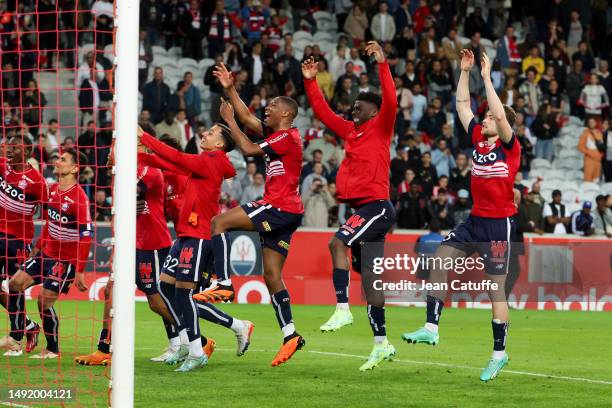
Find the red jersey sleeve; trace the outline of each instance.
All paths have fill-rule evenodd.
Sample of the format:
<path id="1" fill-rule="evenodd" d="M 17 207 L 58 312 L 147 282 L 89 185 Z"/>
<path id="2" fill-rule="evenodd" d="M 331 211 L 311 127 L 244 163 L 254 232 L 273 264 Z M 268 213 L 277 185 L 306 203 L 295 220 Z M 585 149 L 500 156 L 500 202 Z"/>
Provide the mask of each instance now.
<path id="1" fill-rule="evenodd" d="M 386 130 L 392 130 L 394 129 L 398 103 L 397 99 L 395 86 L 388 62 L 385 61 L 378 64 L 379 70 L 379 77 L 381 85 L 382 103 L 380 111 L 378 115 L 379 121 Z"/>
<path id="2" fill-rule="evenodd" d="M 473 117 L 468 127 L 468 134 L 470 137 L 473 145 L 475 146 L 482 138 L 482 126 L 476 122 L 476 121 Z"/>
<path id="3" fill-rule="evenodd" d="M 152 167 L 182 175 L 187 176 L 191 173 L 184 169 L 179 167 L 168 161 L 158 156 L 152 154 L 142 153 L 138 153 L 138 162 L 143 165 Z"/>
<path id="4" fill-rule="evenodd" d="M 293 148 L 294 144 L 292 142 L 289 132 L 285 130 L 285 132 L 267 137 L 264 141 L 259 144 L 260 148 L 267 154 L 274 154 L 280 156 L 286 155 L 288 151 Z"/>
<path id="5" fill-rule="evenodd" d="M 348 132 L 352 129 L 353 123 L 344 119 L 332 111 L 324 97 L 317 83 L 316 79 L 304 79 L 306 93 L 315 115 L 330 129 L 342 139 L 346 139 Z"/>
<path id="6" fill-rule="evenodd" d="M 92 220 L 90 212 L 90 208 L 89 201 L 84 191 L 79 187 L 77 213 L 77 219 L 79 227 L 80 238 L 78 242 L 76 272 L 83 272 L 86 266 L 92 241 L 93 231 Z"/>

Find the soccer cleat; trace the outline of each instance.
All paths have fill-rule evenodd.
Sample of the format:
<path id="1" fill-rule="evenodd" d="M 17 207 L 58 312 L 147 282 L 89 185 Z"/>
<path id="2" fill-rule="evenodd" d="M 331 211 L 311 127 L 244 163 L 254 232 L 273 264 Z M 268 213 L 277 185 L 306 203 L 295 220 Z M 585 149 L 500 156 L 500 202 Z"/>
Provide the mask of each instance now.
<path id="1" fill-rule="evenodd" d="M 380 364 L 383 360 L 392 361 L 392 360 L 396 353 L 395 347 L 386 340 L 380 344 L 375 344 L 371 353 L 368 359 L 358 370 L 363 371 L 372 370 Z"/>
<path id="2" fill-rule="evenodd" d="M 17 349 L 19 350 L 9 350 L 4 353 L 3 352 L 3 356 L 8 357 L 18 357 L 23 355 L 23 352 L 21 348 Z"/>
<path id="3" fill-rule="evenodd" d="M 9 335 L 5 335 L 4 337 L 0 338 L 0 349 L 15 350 L 21 350 L 21 342 L 17 340 L 16 340 Z"/>
<path id="4" fill-rule="evenodd" d="M 224 285 L 216 284 L 216 285 L 208 289 L 193 296 L 195 300 L 209 303 L 232 302 L 234 299 L 234 289 L 232 285 Z"/>
<path id="5" fill-rule="evenodd" d="M 278 352 L 274 358 L 271 364 L 274 367 L 284 363 L 290 359 L 294 355 L 296 351 L 301 349 L 306 343 L 303 337 L 296 333 L 296 336 L 291 338 L 283 344 Z"/>
<path id="6" fill-rule="evenodd" d="M 202 367 L 207 364 L 208 360 L 206 354 L 201 355 L 203 356 L 197 357 L 190 357 L 192 356 L 187 357 L 179 368 L 173 371 L 180 372 L 186 372 L 194 370 Z"/>
<path id="7" fill-rule="evenodd" d="M 176 352 L 178 348 L 173 348 L 169 345 L 166 350 L 160 355 L 159 356 L 150 358 L 150 361 L 155 362 L 164 362 L 172 355 Z"/>
<path id="8" fill-rule="evenodd" d="M 46 349 L 43 349 L 40 353 L 32 355 L 30 358 L 33 359 L 52 359 L 59 358 L 61 354 L 53 352 Z"/>
<path id="9" fill-rule="evenodd" d="M 206 345 L 203 346 L 203 350 L 208 360 L 209 359 L 210 359 L 215 350 L 216 346 L 216 342 L 214 339 L 210 338 L 206 338 L 207 342 L 206 341 Z"/>
<path id="10" fill-rule="evenodd" d="M 78 356 L 74 359 L 77 364 L 91 366 L 106 366 L 110 363 L 111 357 L 111 353 L 105 353 L 99 350 L 97 350 L 92 353 L 87 355 Z"/>
<path id="11" fill-rule="evenodd" d="M 40 332 L 40 326 L 36 323 L 34 323 L 34 328 L 26 331 L 26 350 L 25 348 L 26 353 L 29 353 L 33 351 L 36 347 L 37 346 Z"/>
<path id="12" fill-rule="evenodd" d="M 164 362 L 169 365 L 175 365 L 180 362 L 184 360 L 189 354 L 189 346 L 185 345 L 180 345 L 178 349 L 171 354 Z"/>
<path id="13" fill-rule="evenodd" d="M 252 335 L 254 329 L 254 325 L 251 321 L 243 320 L 244 326 L 242 330 L 236 334 L 237 346 L 237 350 L 236 355 L 241 356 L 245 354 L 250 344 L 250 339 Z"/>
<path id="14" fill-rule="evenodd" d="M 500 359 L 495 359 L 491 358 L 486 368 L 482 372 L 480 376 L 480 380 L 486 382 L 492 380 L 497 376 L 504 366 L 508 365 L 508 355 L 504 353 L 504 356 Z"/>
<path id="15" fill-rule="evenodd" d="M 335 311 L 328 321 L 319 328 L 323 332 L 332 332 L 336 331 L 345 326 L 353 324 L 353 318 L 352 314 L 349 309 L 345 310 L 336 309 Z"/>
<path id="16" fill-rule="evenodd" d="M 420 327 L 416 332 L 406 333 L 402 334 L 401 338 L 408 343 L 415 343 L 413 344 L 423 343 L 433 345 L 437 345 L 439 341 L 439 335 L 437 332 L 433 332 L 424 327 Z"/>

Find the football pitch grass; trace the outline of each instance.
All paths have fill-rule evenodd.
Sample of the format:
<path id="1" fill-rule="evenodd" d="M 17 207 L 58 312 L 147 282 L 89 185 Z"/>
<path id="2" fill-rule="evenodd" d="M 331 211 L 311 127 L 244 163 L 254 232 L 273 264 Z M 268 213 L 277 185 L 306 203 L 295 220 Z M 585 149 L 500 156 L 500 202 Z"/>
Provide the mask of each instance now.
<path id="1" fill-rule="evenodd" d="M 221 305 L 223 309 L 239 318 L 253 320 L 255 328 L 250 349 L 244 357 L 235 357 L 235 337 L 230 330 L 201 320 L 203 333 L 217 340 L 217 349 L 206 367 L 191 373 L 175 373 L 172 367 L 148 361 L 150 357 L 160 354 L 166 346 L 165 333 L 159 317 L 151 312 L 144 302 L 136 306 L 135 407 L 181 407 L 185 406 L 236 407 L 491 407 L 608 407 L 612 405 L 612 357 L 608 354 L 612 331 L 609 313 L 512 311 L 508 344 L 509 364 L 493 382 L 481 383 L 478 378 L 491 353 L 490 310 L 445 309 L 441 320 L 440 343 L 436 346 L 405 344 L 400 339 L 401 332 L 417 329 L 424 321 L 424 308 L 387 307 L 387 334 L 397 350 L 396 361 L 383 363 L 373 371 L 364 373 L 357 371 L 372 348 L 372 335 L 363 306 L 352 306 L 355 324 L 335 333 L 321 333 L 318 328 L 332 314 L 333 306 L 293 306 L 295 324 L 308 343 L 287 364 L 274 368 L 269 365 L 280 345 L 281 337 L 272 308 L 268 305 Z M 59 303 L 57 308 L 61 319 L 62 357 L 59 369 L 57 360 L 35 361 L 22 357 L 0 357 L 0 386 L 13 388 L 20 384 L 36 387 L 70 387 L 77 390 L 77 398 L 65 406 L 107 407 L 107 374 L 104 367 L 84 367 L 73 364 L 74 355 L 94 350 L 100 325 L 91 319 L 101 319 L 102 303 L 66 301 Z M 28 310 L 35 311 L 35 304 L 29 301 Z M 1 327 L 8 327 L 5 316 Z M 45 342 L 42 336 L 38 351 Z M 0 405 L 7 405 L 5 397 Z"/>

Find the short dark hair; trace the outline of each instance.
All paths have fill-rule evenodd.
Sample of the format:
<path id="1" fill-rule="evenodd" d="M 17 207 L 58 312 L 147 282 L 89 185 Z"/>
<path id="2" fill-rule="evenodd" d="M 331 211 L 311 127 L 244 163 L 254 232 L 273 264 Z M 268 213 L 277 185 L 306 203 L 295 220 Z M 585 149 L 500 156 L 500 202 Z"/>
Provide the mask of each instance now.
<path id="1" fill-rule="evenodd" d="M 509 106 L 504 104 L 503 107 L 505 114 L 506 119 L 511 127 L 514 125 L 516 118 L 517 114 L 512 107 Z"/>
<path id="2" fill-rule="evenodd" d="M 563 195 L 562 194 L 560 190 L 556 189 L 552 191 L 552 197 L 559 196 Z"/>
<path id="3" fill-rule="evenodd" d="M 292 119 L 296 117 L 298 114 L 298 105 L 296 101 L 290 97 L 286 96 L 278 96 L 279 101 L 286 106 L 289 110 L 292 116 Z"/>
<path id="4" fill-rule="evenodd" d="M 526 73 L 533 72 L 535 76 L 536 74 L 537 76 L 537 70 L 532 66 L 531 66 L 527 68 Z"/>
<path id="5" fill-rule="evenodd" d="M 160 141 L 169 146 L 177 150 L 182 151 L 182 148 L 179 142 L 168 134 L 163 134 L 159 139 Z"/>
<path id="6" fill-rule="evenodd" d="M 76 149 L 72 148 L 65 148 L 67 149 L 62 149 L 61 153 L 66 153 L 70 154 L 73 160 L 73 161 L 77 166 L 80 170 L 80 168 L 88 165 L 88 161 L 86 155 Z"/>
<path id="7" fill-rule="evenodd" d="M 382 100 L 380 96 L 377 94 L 373 92 L 362 92 L 357 96 L 356 100 L 370 103 L 374 104 L 377 108 L 379 111 L 380 109 L 382 104 Z"/>
<path id="8" fill-rule="evenodd" d="M 52 120 L 51 118 L 48 122 L 48 125 L 52 125 L 53 124 L 58 123 L 58 120 L 54 118 Z"/>
<path id="9" fill-rule="evenodd" d="M 235 147 L 235 143 L 231 135 L 231 131 L 229 127 L 227 125 L 219 123 L 215 124 L 220 127 L 222 130 L 221 135 L 224 141 L 224 152 L 228 152 L 232 151 Z"/>
<path id="10" fill-rule="evenodd" d="M 145 132 L 151 135 L 157 137 L 156 132 L 152 125 L 151 124 L 143 122 L 140 122 L 139 125 Z"/>

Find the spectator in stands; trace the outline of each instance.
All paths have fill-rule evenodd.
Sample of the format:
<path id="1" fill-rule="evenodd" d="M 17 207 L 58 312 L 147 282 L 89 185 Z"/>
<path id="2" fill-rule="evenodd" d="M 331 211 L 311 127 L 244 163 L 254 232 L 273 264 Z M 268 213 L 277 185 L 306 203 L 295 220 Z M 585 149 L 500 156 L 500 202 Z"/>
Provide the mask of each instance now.
<path id="1" fill-rule="evenodd" d="M 578 103 L 585 107 L 585 118 L 592 118 L 601 119 L 602 113 L 602 108 L 607 108 L 610 103 L 606 89 L 601 85 L 599 83 L 599 77 L 596 75 L 590 75 L 589 84 L 585 85 L 580 95 Z"/>
<path id="2" fill-rule="evenodd" d="M 247 163 L 245 174 L 240 178 L 240 183 L 242 187 L 243 190 L 248 186 L 253 183 L 253 180 L 254 176 L 257 172 L 257 166 L 255 162 L 251 161 Z"/>
<path id="3" fill-rule="evenodd" d="M 438 177 L 436 169 L 432 164 L 431 155 L 432 154 L 428 151 L 422 153 L 421 160 L 421 166 L 417 173 L 419 181 L 422 186 L 422 191 L 426 197 L 431 197 L 432 195 L 434 185 Z"/>
<path id="4" fill-rule="evenodd" d="M 77 141 L 77 147 L 79 151 L 84 154 L 87 159 L 87 163 L 92 164 L 96 162 L 96 125 L 94 121 L 90 120 L 87 124 L 85 131 L 80 135 Z"/>
<path id="5" fill-rule="evenodd" d="M 148 40 L 146 30 L 141 29 L 139 33 L 139 51 L 138 74 L 138 88 L 141 93 L 142 89 L 145 84 L 148 75 L 149 65 L 153 60 L 153 54 L 151 45 Z"/>
<path id="6" fill-rule="evenodd" d="M 191 140 L 194 135 L 193 128 L 189 122 L 185 109 L 179 109 L 175 117 L 175 121 L 180 131 L 180 137 L 179 142 L 182 148 L 185 149 L 186 144 Z"/>
<path id="7" fill-rule="evenodd" d="M 240 205 L 246 204 L 248 202 L 260 200 L 263 196 L 264 192 L 264 185 L 265 179 L 262 173 L 254 173 L 252 183 L 244 188 L 240 201 Z"/>
<path id="8" fill-rule="evenodd" d="M 519 88 L 519 91 L 525 100 L 528 116 L 534 117 L 539 110 L 543 100 L 543 93 L 537 83 L 537 73 L 536 69 L 532 67 L 527 67 L 526 74 L 527 80 L 522 83 Z"/>
<path id="9" fill-rule="evenodd" d="M 34 135 L 38 135 L 40 124 L 43 116 L 44 108 L 47 104 L 47 100 L 43 92 L 39 90 L 37 82 L 33 79 L 28 82 L 28 87 L 21 92 L 22 120 L 28 125 L 30 132 Z"/>
<path id="10" fill-rule="evenodd" d="M 251 52 L 252 53 L 245 58 L 243 67 L 249 72 L 249 76 L 251 79 L 253 85 L 257 86 L 261 81 L 263 77 L 264 73 L 264 66 L 262 56 L 262 44 L 258 41 L 254 41 L 252 47 Z"/>
<path id="11" fill-rule="evenodd" d="M 330 102 L 333 97 L 334 93 L 334 82 L 332 77 L 328 69 L 326 59 L 322 58 L 318 60 L 318 71 L 316 76 L 317 82 L 326 99 Z"/>
<path id="12" fill-rule="evenodd" d="M 232 24 L 228 14 L 225 10 L 224 0 L 217 0 L 215 3 L 215 10 L 208 20 L 207 39 L 208 37 L 208 58 L 216 58 L 217 56 L 225 51 L 225 44 L 231 41 Z"/>
<path id="13" fill-rule="evenodd" d="M 246 36 L 249 46 L 255 42 L 260 40 L 262 34 L 266 29 L 270 14 L 268 7 L 262 7 L 262 2 L 259 0 L 248 0 L 246 5 L 242 8 L 241 12 L 242 28 L 246 32 Z"/>
<path id="14" fill-rule="evenodd" d="M 547 61 L 547 66 L 552 66 L 555 71 L 555 77 L 559 82 L 560 85 L 564 85 L 565 83 L 567 72 L 567 67 L 569 64 L 569 60 L 564 60 L 560 49 L 556 46 L 552 48 L 551 53 Z"/>
<path id="15" fill-rule="evenodd" d="M 567 231 L 566 227 L 569 227 L 570 219 L 567 215 L 565 205 L 561 203 L 562 195 L 561 191 L 556 189 L 552 193 L 552 202 L 544 205 L 542 214 L 544 221 L 544 232 L 558 234 L 566 234 Z"/>
<path id="16" fill-rule="evenodd" d="M 551 104 L 551 111 L 555 118 L 558 123 L 562 123 L 562 117 L 565 111 L 565 100 L 564 96 L 559 87 L 559 83 L 556 79 L 552 79 L 549 84 L 544 96 L 544 100 Z"/>
<path id="17" fill-rule="evenodd" d="M 353 63 L 353 72 L 355 76 L 360 77 L 363 73 L 367 74 L 367 68 L 365 62 L 361 58 L 359 51 L 357 48 L 354 47 L 350 49 L 349 59 L 347 61 Z M 387 53 L 387 59 L 390 60 L 394 57 L 389 53 Z M 386 43 L 389 44 L 391 43 Z"/>
<path id="18" fill-rule="evenodd" d="M 322 180 L 323 185 L 327 185 L 327 180 L 325 176 L 325 168 L 322 162 L 313 162 L 312 173 L 305 176 L 301 186 L 301 191 L 306 192 L 310 191 L 311 186 L 314 180 Z"/>
<path id="19" fill-rule="evenodd" d="M 607 60 L 600 59 L 598 69 L 595 73 L 599 78 L 600 84 L 606 89 L 609 99 L 612 99 L 612 77 L 609 71 L 609 64 Z"/>
<path id="20" fill-rule="evenodd" d="M 491 38 L 491 33 L 482 15 L 482 7 L 475 7 L 473 12 L 466 18 L 464 25 L 464 30 L 466 38 L 472 37 L 474 33 L 479 32 L 484 38 Z"/>
<path id="21" fill-rule="evenodd" d="M 456 165 L 455 160 L 453 156 L 450 148 L 447 144 L 447 140 L 443 138 L 439 138 L 436 143 L 436 147 L 431 153 L 432 164 L 435 166 L 438 177 L 443 176 L 449 177 L 451 171 Z"/>
<path id="22" fill-rule="evenodd" d="M 518 208 L 517 225 L 517 229 L 522 233 L 527 233 L 529 232 L 539 234 L 543 234 L 543 215 L 542 206 L 537 202 L 538 192 L 531 190 L 524 197 L 521 201 Z"/>
<path id="23" fill-rule="evenodd" d="M 402 64 L 407 63 L 407 61 L 412 61 L 415 59 L 417 46 L 416 41 L 414 37 L 414 32 L 411 27 L 407 27 L 399 31 L 400 35 L 395 38 L 392 43 L 393 46 L 396 50 Z"/>
<path id="24" fill-rule="evenodd" d="M 309 161 L 303 166 L 301 174 L 301 180 L 303 181 L 304 178 L 313 172 L 314 166 L 317 162 L 323 164 L 324 168 L 323 174 L 327 176 L 327 170 L 323 161 L 323 153 L 320 149 L 316 149 L 312 151 L 312 160 Z"/>
<path id="25" fill-rule="evenodd" d="M 436 38 L 436 32 L 434 27 L 430 27 L 421 41 L 419 45 L 419 55 L 422 60 L 429 62 L 435 55 L 437 50 L 440 45 Z"/>
<path id="26" fill-rule="evenodd" d="M 92 6 L 91 12 L 95 20 L 95 27 L 96 33 L 95 38 L 97 50 L 103 50 L 107 45 L 112 44 L 113 38 L 114 14 L 114 4 L 109 0 L 96 0 Z"/>
<path id="27" fill-rule="evenodd" d="M 419 83 L 415 82 L 412 87 L 413 100 L 412 117 L 411 115 L 410 125 L 412 128 L 417 129 L 417 127 L 423 117 L 424 112 L 427 105 L 427 99 L 422 93 L 422 89 Z"/>
<path id="28" fill-rule="evenodd" d="M 405 135 L 406 128 L 410 125 L 413 105 L 413 97 L 412 93 L 408 88 L 404 87 L 403 82 L 401 77 L 394 77 L 394 81 L 398 103 L 398 107 L 396 120 L 395 129 L 401 140 Z M 358 91 L 362 92 L 361 87 Z"/>
<path id="29" fill-rule="evenodd" d="M 451 191 L 457 192 L 462 189 L 463 189 L 469 192 L 470 188 L 470 178 L 471 176 L 469 163 L 467 157 L 464 153 L 459 153 L 456 158 L 456 167 L 450 170 L 449 184 Z"/>
<path id="30" fill-rule="evenodd" d="M 534 45 L 530 49 L 529 55 L 523 59 L 522 64 L 522 72 L 526 74 L 529 67 L 533 67 L 536 71 L 536 75 L 535 80 L 536 84 L 540 79 L 545 70 L 545 64 L 544 59 L 540 56 L 539 47 Z"/>
<path id="31" fill-rule="evenodd" d="M 345 32 L 350 36 L 353 41 L 353 44 L 358 47 L 360 43 L 364 41 L 365 37 L 365 33 L 369 26 L 369 22 L 365 12 L 361 8 L 357 3 L 351 9 L 344 23 L 343 27 Z"/>
<path id="32" fill-rule="evenodd" d="M 308 190 L 302 190 L 304 206 L 304 217 L 303 226 L 310 227 L 324 228 L 328 227 L 329 219 L 329 210 L 333 207 L 336 202 L 328 190 L 327 182 L 322 177 L 318 177 L 313 180 L 311 185 Z"/>
<path id="33" fill-rule="evenodd" d="M 91 213 L 94 214 L 94 220 L 97 221 L 107 222 L 111 220 L 111 209 L 107 198 L 106 189 L 96 189 L 95 196 L 95 200 L 92 204 Z"/>
<path id="34" fill-rule="evenodd" d="M 403 86 L 409 89 L 412 89 L 413 84 L 417 83 L 419 79 L 416 76 L 415 68 L 415 64 L 413 60 L 406 61 L 405 72 L 400 76 L 403 82 Z"/>
<path id="35" fill-rule="evenodd" d="M 425 114 L 418 122 L 417 130 L 418 130 L 426 134 L 426 136 L 432 139 L 438 138 L 442 136 L 442 126 L 444 123 L 444 119 L 443 115 L 438 115 L 433 104 L 428 104 Z"/>
<path id="36" fill-rule="evenodd" d="M 426 199 L 420 191 L 420 186 L 417 182 L 413 182 L 410 186 L 410 191 L 399 196 L 398 204 L 397 205 L 398 215 L 397 219 L 399 228 L 416 229 L 422 229 L 426 224 Z"/>
<path id="37" fill-rule="evenodd" d="M 45 131 L 43 131 L 41 143 L 43 148 L 48 158 L 53 152 L 57 152 L 59 148 L 62 138 L 60 132 L 60 128 L 57 119 L 50 119 L 47 127 Z"/>
<path id="38" fill-rule="evenodd" d="M 301 66 L 299 61 L 294 57 L 294 53 L 292 45 L 284 45 L 284 54 L 280 55 L 277 59 L 278 63 L 282 62 L 284 65 L 284 69 L 289 73 L 289 77 L 300 93 L 302 93 L 303 84 L 301 70 Z"/>
<path id="39" fill-rule="evenodd" d="M 396 33 L 396 28 L 394 19 L 392 15 L 388 13 L 388 4 L 383 0 L 379 5 L 379 13 L 375 14 L 371 23 L 370 30 L 373 37 L 377 42 L 382 43 L 388 41 L 392 41 Z"/>
<path id="40" fill-rule="evenodd" d="M 586 77 L 582 69 L 582 61 L 578 59 L 573 62 L 571 71 L 567 74 L 564 88 L 568 96 L 570 107 L 570 113 L 571 115 L 583 117 L 584 111 L 577 103 L 580 97 L 583 86 L 586 80 Z"/>
<path id="41" fill-rule="evenodd" d="M 404 179 L 400 182 L 397 188 L 397 197 L 399 197 L 403 194 L 409 193 L 411 188 L 412 183 L 415 182 L 416 176 L 416 174 L 414 170 L 408 167 L 405 171 L 404 175 Z"/>
<path id="42" fill-rule="evenodd" d="M 83 63 L 79 67 L 77 72 L 76 81 L 76 85 L 79 86 L 84 80 L 88 80 L 91 76 L 90 75 L 90 71 L 91 67 L 95 67 L 97 77 L 97 81 L 101 81 L 104 77 L 104 68 L 100 62 L 95 61 L 95 55 L 93 51 L 88 51 L 85 56 Z"/>
<path id="43" fill-rule="evenodd" d="M 610 122 L 608 119 L 603 121 L 602 126 L 602 133 L 604 142 L 605 150 L 605 156 L 602 163 L 603 170 L 604 176 L 604 182 L 608 183 L 612 182 L 612 130 L 610 127 Z"/>
<path id="44" fill-rule="evenodd" d="M 354 103 L 358 95 L 357 90 L 353 83 L 353 80 L 349 77 L 344 77 L 341 83 L 341 87 L 335 91 L 333 101 L 332 99 L 332 104 L 336 106 L 339 101 L 352 106 Z"/>
<path id="45" fill-rule="evenodd" d="M 505 30 L 504 36 L 498 41 L 496 57 L 499 61 L 502 68 L 505 69 L 517 66 L 521 63 L 521 57 L 517 47 L 516 38 L 514 34 L 514 28 L 510 25 L 508 25 Z"/>
<path id="46" fill-rule="evenodd" d="M 100 91 L 100 86 L 96 79 L 96 70 L 90 70 L 90 77 L 82 82 L 79 89 L 79 107 L 82 113 L 80 124 L 82 125 L 92 119 L 98 123 L 100 123 L 100 118 L 99 114 L 101 98 Z"/>
<path id="47" fill-rule="evenodd" d="M 572 61 L 581 60 L 583 69 L 586 73 L 590 73 L 595 67 L 595 60 L 592 54 L 589 52 L 588 45 L 586 41 L 580 41 L 578 47 L 578 51 L 572 55 Z"/>
<path id="48" fill-rule="evenodd" d="M 394 13 L 396 29 L 397 32 L 401 33 L 404 29 L 408 28 L 412 28 L 413 24 L 411 10 L 410 0 L 401 0 L 401 4 L 396 9 Z"/>
<path id="49" fill-rule="evenodd" d="M 552 114 L 551 105 L 548 103 L 543 103 L 538 110 L 538 114 L 531 126 L 531 130 L 538 140 L 535 147 L 535 155 L 539 158 L 544 158 L 552 162 L 554 152 L 553 139 L 557 136 L 558 128 L 555 118 Z"/>
<path id="50" fill-rule="evenodd" d="M 459 59 L 459 53 L 463 46 L 457 37 L 457 29 L 452 28 L 448 31 L 448 35 L 442 39 L 442 45 L 444 52 L 445 56 L 449 61 L 453 70 L 456 69 Z"/>
<path id="51" fill-rule="evenodd" d="M 182 133 L 181 131 L 179 123 L 175 120 L 176 116 L 175 112 L 171 111 L 166 111 L 164 115 L 164 120 L 157 124 L 155 127 L 156 134 L 159 136 L 165 135 L 175 140 L 182 149 L 184 149 L 185 139 L 183 135 L 184 131 Z"/>
<path id="52" fill-rule="evenodd" d="M 554 67 L 550 66 L 546 66 L 544 73 L 542 74 L 538 83 L 544 95 L 544 97 L 546 97 L 549 87 L 550 81 L 555 80 L 555 76 Z"/>
<path id="53" fill-rule="evenodd" d="M 154 125 L 151 120 L 151 115 L 149 111 L 145 109 L 143 109 L 140 114 L 138 120 L 138 124 L 142 124 L 141 127 L 145 126 L 154 130 Z"/>
<path id="54" fill-rule="evenodd" d="M 225 60 L 230 69 L 233 73 L 240 71 L 243 62 L 243 58 L 242 51 L 240 47 L 237 43 L 233 42 L 231 43 L 226 43 L 226 46 L 223 59 Z"/>
<path id="55" fill-rule="evenodd" d="M 594 219 L 591 213 L 592 205 L 591 201 L 585 201 L 582 206 L 582 210 L 578 210 L 573 212 L 570 217 L 569 232 L 575 235 L 584 236 L 588 236 L 593 235 L 594 231 L 593 222 L 594 224 Z"/>
<path id="56" fill-rule="evenodd" d="M 376 88 L 370 84 L 369 77 L 367 73 L 366 72 L 362 72 L 359 76 L 359 82 L 357 90 L 358 93 L 367 92 L 376 92 Z"/>
<path id="57" fill-rule="evenodd" d="M 311 119 L 311 123 L 310 126 L 304 135 L 304 148 L 307 148 L 310 142 L 317 139 L 322 139 L 324 136 L 324 128 L 322 123 L 317 117 L 313 116 Z"/>
<path id="58" fill-rule="evenodd" d="M 190 138 L 185 147 L 184 152 L 192 154 L 198 154 L 202 153 L 201 144 L 201 138 L 203 133 L 207 130 L 205 124 L 201 122 L 196 122 L 196 130 L 194 136 Z M 180 148 L 181 144 L 173 139 L 169 137 L 168 138 L 160 137 L 160 140 L 164 139 L 165 144 L 172 143 Z M 237 199 L 240 197 L 233 197 Z M 230 160 L 232 159 L 230 155 Z M 170 139 L 171 141 L 167 140 Z"/>
<path id="59" fill-rule="evenodd" d="M 612 210 L 608 208 L 606 203 L 609 196 L 605 195 L 598 195 L 596 198 L 596 209 L 593 214 L 594 222 L 593 221 L 594 231 L 594 235 L 604 235 L 609 238 L 612 238 Z"/>
<path id="60" fill-rule="evenodd" d="M 441 62 L 437 60 L 433 60 L 431 67 L 431 72 L 428 73 L 427 78 L 427 84 L 429 92 L 429 98 L 430 100 L 438 96 L 441 98 L 442 105 L 445 105 L 450 102 L 451 96 L 452 84 L 449 77 L 441 68 Z"/>
<path id="61" fill-rule="evenodd" d="M 188 9 L 180 15 L 180 19 L 178 23 L 178 32 L 183 38 L 182 48 L 183 52 L 183 57 L 199 60 L 203 58 L 202 40 L 204 37 L 206 32 L 205 30 L 204 21 L 206 14 L 199 0 L 190 0 Z"/>
<path id="62" fill-rule="evenodd" d="M 347 59 L 346 58 L 347 48 L 343 45 L 337 45 L 336 52 L 332 58 L 330 63 L 329 70 L 331 75 L 334 82 L 337 81 L 340 76 L 345 72 L 345 68 Z"/>
<path id="63" fill-rule="evenodd" d="M 457 199 L 454 204 L 450 207 L 450 211 L 453 224 L 457 226 L 465 222 L 469 216 L 472 208 L 472 204 L 469 198 L 469 194 L 468 190 L 464 189 L 460 189 L 457 193 Z"/>
<path id="64" fill-rule="evenodd" d="M 519 169 L 522 173 L 524 177 L 531 171 L 530 164 L 534 157 L 534 147 L 525 132 L 529 129 L 524 125 L 519 125 L 516 129 L 515 133 L 521 147 L 521 157 Z"/>
<path id="65" fill-rule="evenodd" d="M 589 182 L 599 182 L 601 175 L 602 161 L 605 156 L 606 147 L 604 143 L 602 132 L 597 127 L 597 122 L 595 118 L 591 117 L 587 121 L 587 126 L 580 137 L 577 148 L 584 156 L 584 166 L 583 164 L 584 181 Z"/>
<path id="66" fill-rule="evenodd" d="M 391 178 L 391 185 L 395 187 L 399 185 L 404 179 L 406 171 L 408 167 L 408 149 L 402 145 L 398 145 L 396 148 L 396 157 L 392 159 L 390 164 Z"/>
<path id="67" fill-rule="evenodd" d="M 151 115 L 151 119 L 153 123 L 159 123 L 162 119 L 167 107 L 168 101 L 170 97 L 170 89 L 164 81 L 163 71 L 163 67 L 155 67 L 153 74 L 153 80 L 145 85 L 142 90 L 143 100 L 143 109 L 149 111 Z"/>
<path id="68" fill-rule="evenodd" d="M 185 73 L 183 81 L 179 81 L 176 92 L 169 97 L 167 109 L 178 113 L 180 110 L 184 110 L 189 121 L 193 120 L 200 114 L 201 108 L 201 104 L 200 93 L 197 87 L 194 86 L 192 82 L 192 76 L 191 72 Z"/>
<path id="69" fill-rule="evenodd" d="M 450 205 L 448 199 L 447 190 L 440 188 L 437 195 L 428 203 L 427 212 L 427 218 L 429 222 L 435 220 L 440 223 L 441 227 L 444 229 L 451 229 L 455 226 L 454 221 L 450 213 Z"/>
<path id="70" fill-rule="evenodd" d="M 344 155 L 341 148 L 337 144 L 336 137 L 328 130 L 324 132 L 324 137 L 320 139 L 316 139 L 310 142 L 307 148 L 304 153 L 305 159 L 308 160 L 312 159 L 314 150 L 318 150 L 322 151 L 322 162 L 328 162 L 333 156 L 339 164 L 342 160 Z"/>

